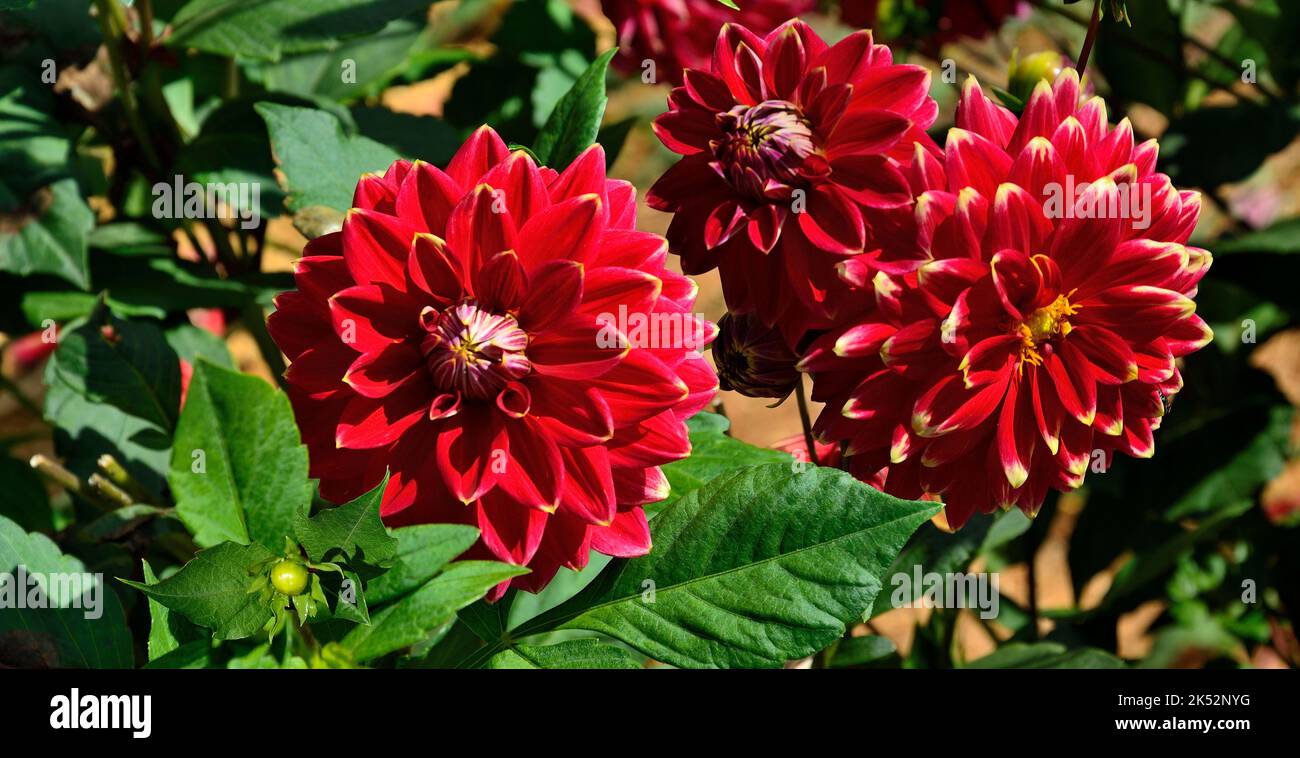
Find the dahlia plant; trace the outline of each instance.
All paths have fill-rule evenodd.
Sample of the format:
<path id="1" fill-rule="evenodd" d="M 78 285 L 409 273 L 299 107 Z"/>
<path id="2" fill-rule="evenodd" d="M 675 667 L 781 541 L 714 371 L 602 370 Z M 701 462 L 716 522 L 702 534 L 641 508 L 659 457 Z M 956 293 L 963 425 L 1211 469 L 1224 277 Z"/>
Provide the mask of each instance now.
<path id="1" fill-rule="evenodd" d="M 1066 68 L 1051 86 L 1040 80 L 1020 119 L 985 96 L 975 79 L 967 79 L 942 160 L 921 149 L 906 170 L 917 198 L 907 225 L 915 245 L 851 260 L 841 270 L 873 306 L 817 339 L 799 365 L 814 376 L 814 398 L 828 403 L 816 426 L 823 438 L 848 441 L 849 469 L 898 496 L 943 495 L 949 524 L 962 526 L 974 512 L 1014 506 L 1036 513 L 1049 487 L 1066 492 L 1081 485 L 1094 455 L 1151 457 L 1165 402 L 1183 387 L 1176 361 L 1208 344 L 1213 333 L 1195 311 L 1194 295 L 1212 260 L 1209 252 L 1187 244 L 1200 212 L 1199 194 L 1175 189 L 1167 176 L 1156 171 L 1156 141 L 1136 144 L 1127 118 L 1112 128 L 1101 98 L 1081 99 L 1077 72 Z M 1083 187 L 1076 197 L 1061 198 L 1067 187 Z"/>
<path id="2" fill-rule="evenodd" d="M 870 30 L 855 33 L 830 46 L 801 21 L 790 21 L 762 37 L 738 25 L 729 25 L 718 35 L 709 69 L 687 69 L 684 85 L 671 91 L 668 111 L 655 120 L 655 132 L 668 148 L 683 157 L 650 188 L 647 201 L 654 208 L 675 214 L 666 235 L 686 274 L 701 274 L 718 268 L 730 311 L 756 314 L 766 325 L 779 327 L 792 348 L 808 329 L 829 327 L 848 298 L 835 270 L 840 261 L 878 246 L 875 224 L 887 222 L 887 211 L 910 203 L 909 186 L 900 167 L 917 149 L 938 151 L 924 131 L 934 121 L 938 109 L 928 94 L 930 74 L 919 66 L 894 64 L 890 48 L 874 43 Z"/>
<path id="3" fill-rule="evenodd" d="M 0 599 L 0 668 L 903 668 L 1300 666 L 1293 617 L 1300 472 L 1295 453 L 1295 187 L 1300 80 L 1292 48 L 1299 20 L 1286 3 L 849 0 L 532 0 L 420 3 L 363 0 L 0 0 Z M 12 728 L 96 729 L 129 720 L 138 739 L 194 738 L 193 708 L 246 744 L 247 697 L 208 684 L 143 706 L 111 692 L 163 694 L 157 681 L 95 687 L 44 672 L 37 697 L 18 677 L 0 696 L 51 711 Z M 297 737 L 318 726 L 319 688 L 283 686 L 252 713 Z M 431 722 L 427 698 L 384 698 L 384 733 Z M 1034 726 L 1111 700 L 1058 686 L 1058 708 L 1037 709 Z M 499 694 L 465 700 L 500 724 L 512 721 Z M 989 727 L 987 709 L 947 709 L 945 724 Z M 914 719 L 921 694 L 872 701 Z M 1224 717 L 1269 720 L 1238 698 Z"/>
<path id="4" fill-rule="evenodd" d="M 537 591 L 562 567 L 582 569 L 591 550 L 621 557 L 644 555 L 652 544 L 641 505 L 665 498 L 668 487 L 659 466 L 689 454 L 684 421 L 711 401 L 718 381 L 699 350 L 712 336 L 712 326 L 692 313 L 696 289 L 686 277 L 666 269 L 667 247 L 663 237 L 635 230 L 635 190 L 628 182 L 607 179 L 603 149 L 592 145 L 562 173 L 540 166 L 524 151 L 512 151 L 486 126 L 472 134 L 444 171 L 424 162 L 397 161 L 382 175 L 363 176 L 341 230 L 312 240 L 295 266 L 297 290 L 280 296 L 267 326 L 291 362 L 285 377 L 322 496 L 343 503 L 375 487 L 389 470 L 380 511 L 386 524 L 464 523 L 478 526 L 482 542 L 470 553 L 532 568 L 512 584 Z M 672 317 L 687 338 L 674 346 L 631 341 L 618 327 L 636 317 Z M 511 583 L 502 583 L 491 595 L 499 598 Z"/>

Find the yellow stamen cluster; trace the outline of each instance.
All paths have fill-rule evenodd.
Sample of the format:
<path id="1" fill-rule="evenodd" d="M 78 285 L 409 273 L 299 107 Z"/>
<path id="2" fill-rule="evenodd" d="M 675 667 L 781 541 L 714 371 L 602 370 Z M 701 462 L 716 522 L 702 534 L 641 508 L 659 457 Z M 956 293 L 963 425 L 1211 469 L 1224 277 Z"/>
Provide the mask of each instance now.
<path id="1" fill-rule="evenodd" d="M 1044 359 L 1038 349 L 1039 345 L 1055 336 L 1065 336 L 1073 329 L 1066 317 L 1075 315 L 1078 311 L 1078 307 L 1071 304 L 1068 298 L 1074 291 L 1069 293 L 1060 295 L 1051 303 L 1035 310 L 1013 327 L 1013 332 L 1019 335 L 1022 341 L 1021 349 L 1020 368 L 1026 363 L 1035 366 L 1041 365 Z"/>

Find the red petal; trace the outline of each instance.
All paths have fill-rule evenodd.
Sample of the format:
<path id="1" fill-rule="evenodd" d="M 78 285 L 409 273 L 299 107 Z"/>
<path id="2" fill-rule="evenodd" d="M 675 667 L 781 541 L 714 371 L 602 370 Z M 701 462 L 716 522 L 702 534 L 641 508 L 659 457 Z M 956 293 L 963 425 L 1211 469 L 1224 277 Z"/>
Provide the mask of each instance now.
<path id="1" fill-rule="evenodd" d="M 477 521 L 483 542 L 489 551 L 500 560 L 518 565 L 525 565 L 533 558 L 542 540 L 549 516 L 546 512 L 524 506 L 499 493 L 493 492 L 479 499 L 476 505 Z"/>
<path id="2" fill-rule="evenodd" d="M 453 157 L 446 172 L 464 188 L 472 187 L 494 166 L 509 157 L 509 149 L 493 129 L 487 126 L 482 126 L 471 135 Z"/>
<path id="3" fill-rule="evenodd" d="M 606 528 L 592 530 L 591 545 L 594 550 L 607 555 L 626 558 L 637 557 L 649 553 L 651 548 L 651 535 L 643 509 L 637 507 L 617 514 L 612 524 Z"/>
<path id="4" fill-rule="evenodd" d="M 517 250 L 526 269 L 531 270 L 545 262 L 558 259 L 585 262 L 594 256 L 597 242 L 604 227 L 602 202 L 597 194 L 586 194 L 556 204 L 533 217 L 520 229 Z"/>
<path id="5" fill-rule="evenodd" d="M 586 448 L 563 448 L 561 452 L 566 472 L 564 488 L 560 498 L 560 510 L 590 523 L 601 525 L 609 525 L 616 514 L 616 501 L 608 454 L 604 448 L 598 446 Z"/>
<path id="6" fill-rule="evenodd" d="M 494 487 L 503 474 L 514 477 L 515 473 L 508 471 L 510 459 L 513 453 L 502 417 L 495 411 L 476 405 L 468 405 L 455 415 L 445 419 L 436 440 L 434 453 L 443 479 L 452 495 L 464 503 L 469 503 L 479 498 Z M 517 425 L 513 422 L 507 426 Z"/>

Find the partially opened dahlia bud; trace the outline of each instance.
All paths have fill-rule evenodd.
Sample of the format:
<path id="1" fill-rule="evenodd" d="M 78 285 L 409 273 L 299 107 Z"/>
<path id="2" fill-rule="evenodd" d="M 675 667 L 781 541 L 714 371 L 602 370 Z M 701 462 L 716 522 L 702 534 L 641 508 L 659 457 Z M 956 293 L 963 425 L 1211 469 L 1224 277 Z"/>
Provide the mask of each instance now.
<path id="1" fill-rule="evenodd" d="M 289 392 L 323 497 L 342 503 L 374 487 L 391 470 L 380 513 L 388 525 L 435 522 L 475 524 L 482 542 L 470 553 L 532 568 L 513 584 L 534 591 L 546 585 L 560 566 L 582 568 L 591 549 L 615 556 L 642 555 L 651 545 L 642 504 L 664 498 L 668 485 L 658 466 L 690 453 L 684 420 L 709 402 L 717 387 L 716 376 L 699 350 L 712 336 L 712 326 L 692 313 L 696 286 L 667 268 L 665 239 L 635 230 L 635 190 L 629 183 L 606 179 L 604 153 L 595 145 L 562 173 L 538 167 L 524 151 L 513 152 L 486 126 L 467 141 L 444 172 L 426 163 L 398 161 L 383 175 L 363 176 L 341 231 L 312 240 L 296 268 L 297 290 L 280 295 L 268 327 L 290 360 Z"/>
<path id="2" fill-rule="evenodd" d="M 816 4 L 814 0 L 749 0 L 737 4 L 739 9 L 729 8 L 717 0 L 601 0 L 602 10 L 615 26 L 620 51 L 614 65 L 627 72 L 637 74 L 650 83 L 665 82 L 680 86 L 685 68 L 707 68 L 717 35 L 724 24 L 731 22 L 742 24 L 757 33 L 764 34 L 785 21 L 813 9 Z"/>
<path id="3" fill-rule="evenodd" d="M 908 206 L 911 191 L 896 162 L 910 159 L 918 144 L 925 150 L 938 151 L 924 132 L 936 116 L 936 104 L 928 95 L 929 73 L 918 66 L 893 64 L 890 49 L 873 43 L 870 31 L 857 32 L 829 47 L 804 23 L 792 20 L 762 38 L 742 27 L 729 24 L 718 37 L 710 70 L 687 70 L 684 86 L 672 90 L 668 111 L 655 120 L 655 132 L 670 149 L 684 156 L 651 188 L 647 199 L 652 208 L 675 213 L 667 234 L 687 273 L 698 274 L 718 267 L 729 311 L 757 314 L 764 323 L 778 325 L 792 346 L 807 329 L 828 327 L 846 298 L 835 296 L 845 288 L 836 274 L 837 263 L 877 246 L 872 227 L 876 212 Z"/>
<path id="4" fill-rule="evenodd" d="M 795 366 L 797 357 L 786 344 L 779 331 L 764 324 L 753 315 L 727 313 L 718 321 L 718 336 L 712 344 L 712 351 L 721 389 L 756 398 L 786 398 L 798 385 L 801 376 Z"/>
<path id="5" fill-rule="evenodd" d="M 1037 85 L 1020 120 L 986 97 L 972 78 L 964 89 L 942 161 L 920 150 L 908 172 L 917 192 L 912 247 L 844 267 L 846 277 L 869 285 L 876 307 L 814 341 L 800 366 L 814 375 L 814 398 L 828 403 L 815 426 L 822 439 L 847 441 L 850 470 L 865 480 L 885 474 L 884 489 L 901 497 L 942 494 L 949 523 L 959 527 L 974 512 L 1015 505 L 1032 514 L 1039 508 L 1049 487 L 1064 491 L 1080 486 L 1089 470 L 1104 470 L 1114 453 L 1151 457 L 1165 404 L 1182 386 L 1177 360 L 1209 343 L 1213 333 L 1195 313 L 1194 295 L 1212 260 L 1208 251 L 1186 245 L 1200 212 L 1199 195 L 1174 189 L 1168 177 L 1155 171 L 1157 142 L 1135 145 L 1128 121 L 1109 127 L 1104 102 L 1094 97 L 1080 104 L 1079 79 L 1071 68 L 1050 84 Z"/>

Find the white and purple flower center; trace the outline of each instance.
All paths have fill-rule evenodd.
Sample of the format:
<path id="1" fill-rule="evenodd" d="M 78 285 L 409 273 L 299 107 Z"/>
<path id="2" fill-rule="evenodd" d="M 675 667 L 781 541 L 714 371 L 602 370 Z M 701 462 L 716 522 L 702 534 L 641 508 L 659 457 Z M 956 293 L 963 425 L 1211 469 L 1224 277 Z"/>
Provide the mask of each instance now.
<path id="1" fill-rule="evenodd" d="M 770 181 L 782 185 L 798 185 L 802 183 L 804 161 L 817 151 L 811 127 L 798 106 L 783 100 L 767 100 L 752 106 L 738 105 L 725 113 L 718 114 L 717 121 L 724 137 L 711 143 L 717 169 L 735 189 L 756 198 L 765 197 Z"/>
<path id="2" fill-rule="evenodd" d="M 528 374 L 533 366 L 524 353 L 529 341 L 528 335 L 512 315 L 495 313 L 481 308 L 472 300 L 466 300 L 440 311 L 427 306 L 421 314 L 421 321 L 427 333 L 420 345 L 435 384 L 440 389 L 470 398 L 485 399 L 496 397 L 507 384 Z"/>

